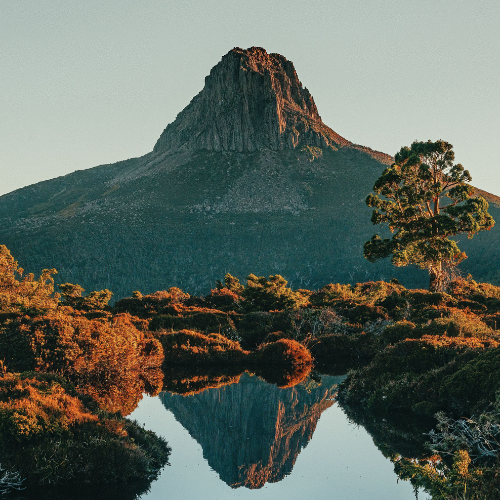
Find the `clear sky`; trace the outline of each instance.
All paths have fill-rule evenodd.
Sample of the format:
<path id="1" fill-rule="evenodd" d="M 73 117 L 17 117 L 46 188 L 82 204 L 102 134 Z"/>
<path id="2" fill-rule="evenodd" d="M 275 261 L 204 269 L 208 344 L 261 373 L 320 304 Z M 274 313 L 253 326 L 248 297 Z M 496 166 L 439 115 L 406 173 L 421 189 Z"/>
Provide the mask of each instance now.
<path id="1" fill-rule="evenodd" d="M 206 74 L 231 48 L 257 46 L 282 54 L 293 62 L 303 84 L 311 91 L 324 122 L 349 140 L 394 155 L 401 147 L 417 140 L 442 139 L 454 144 L 456 157 L 472 174 L 473 184 L 500 196 L 500 29 L 500 2 L 496 0 L 342 0 L 251 0 L 150 0 L 142 2 L 135 0 L 0 0 L 0 194 L 74 171 L 142 155 L 150 151 L 162 131 L 203 87 Z"/>

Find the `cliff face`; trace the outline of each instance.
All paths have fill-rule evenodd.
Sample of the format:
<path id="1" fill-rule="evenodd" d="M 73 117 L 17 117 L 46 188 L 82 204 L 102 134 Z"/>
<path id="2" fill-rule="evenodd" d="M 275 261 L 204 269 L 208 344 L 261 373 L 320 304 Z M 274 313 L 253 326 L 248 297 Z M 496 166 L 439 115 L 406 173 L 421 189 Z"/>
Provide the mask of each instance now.
<path id="1" fill-rule="evenodd" d="M 243 486 L 252 489 L 263 487 L 268 482 L 278 482 L 291 472 L 299 454 L 311 439 L 322 412 L 333 404 L 339 377 L 324 377 L 324 383 L 318 387 L 306 388 L 302 385 L 287 389 L 281 389 L 243 373 L 239 383 L 219 389 L 213 389 L 191 396 L 184 396 L 166 393 L 160 395 L 163 404 L 188 431 L 193 438 L 202 446 L 204 457 L 224 482 L 234 488 Z"/>
<path id="2" fill-rule="evenodd" d="M 265 148 L 277 151 L 296 148 L 299 144 L 322 147 L 352 144 L 323 124 L 312 96 L 299 80 L 292 62 L 278 54 L 268 54 L 263 48 L 253 47 L 246 50 L 235 48 L 223 57 L 206 78 L 204 88 L 164 131 L 154 147 L 155 152 L 205 149 L 211 151 L 251 152 Z"/>

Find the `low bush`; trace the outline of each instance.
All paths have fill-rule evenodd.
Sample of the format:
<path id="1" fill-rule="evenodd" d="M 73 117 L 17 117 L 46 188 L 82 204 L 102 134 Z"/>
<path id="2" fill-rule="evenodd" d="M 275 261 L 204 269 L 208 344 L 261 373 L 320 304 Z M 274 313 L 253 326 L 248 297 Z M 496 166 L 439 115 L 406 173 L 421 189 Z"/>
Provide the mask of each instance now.
<path id="1" fill-rule="evenodd" d="M 150 329 L 154 331 L 171 329 L 176 330 L 184 329 L 197 330 L 206 333 L 217 333 L 225 331 L 229 329 L 236 329 L 233 318 L 230 313 L 226 313 L 216 309 L 200 308 L 195 308 L 191 307 L 186 309 L 180 314 L 161 314 L 154 317 L 150 322 Z"/>
<path id="2" fill-rule="evenodd" d="M 351 405 L 358 405 L 375 412 L 388 413 L 400 411 L 410 412 L 431 417 L 438 411 L 442 410 L 457 414 L 462 414 L 482 411 L 494 395 L 494 391 L 500 388 L 500 375 L 498 363 L 498 341 L 472 338 L 457 338 L 429 336 L 424 335 L 421 339 L 408 339 L 387 347 L 373 359 L 370 364 L 349 374 L 341 390 L 340 399 Z M 484 377 L 484 385 L 479 381 Z"/>
<path id="3" fill-rule="evenodd" d="M 251 353 L 250 358 L 251 363 L 256 365 L 256 373 L 269 383 L 275 384 L 282 388 L 292 387 L 303 381 L 311 371 L 312 365 L 312 356 L 308 349 L 301 344 L 293 340 L 280 338 L 274 342 L 263 344 L 255 351 Z"/>
<path id="4" fill-rule="evenodd" d="M 150 318 L 156 315 L 164 313 L 166 309 L 173 307 L 182 308 L 183 305 L 191 296 L 180 289 L 176 287 L 172 287 L 166 291 L 158 291 L 152 294 L 144 295 L 137 291 L 133 293 L 133 297 L 128 297 L 117 301 L 113 309 L 113 313 L 129 313 L 140 318 Z"/>
<path id="5" fill-rule="evenodd" d="M 237 318 L 236 327 L 241 340 L 241 344 L 244 349 L 250 350 L 255 348 L 264 342 L 265 337 L 270 333 L 278 331 L 289 332 L 292 328 L 292 320 L 290 316 L 287 312 L 269 312 L 259 311 L 246 314 Z"/>
<path id="6" fill-rule="evenodd" d="M 317 366 L 327 366 L 340 365 L 346 367 L 356 366 L 363 362 L 367 362 L 372 359 L 379 350 L 379 342 L 373 335 L 359 334 L 351 335 L 331 334 L 318 337 L 307 342 L 307 346 L 311 353 Z"/>
<path id="7" fill-rule="evenodd" d="M 9 370 L 18 372 L 33 370 L 60 374 L 69 379 L 81 392 L 92 396 L 108 411 L 121 411 L 126 414 L 133 410 L 143 392 L 157 393 L 161 388 L 161 367 L 163 355 L 160 343 L 149 334 L 138 330 L 134 325 L 131 317 L 126 314 L 117 315 L 110 320 L 90 320 L 83 316 L 74 316 L 66 314 L 64 308 L 41 317 L 27 318 L 19 318 L 10 322 L 0 330 L 0 356 Z"/>
<path id="8" fill-rule="evenodd" d="M 382 340 L 384 344 L 395 344 L 400 341 L 405 340 L 409 338 L 418 338 L 422 336 L 422 334 L 419 329 L 416 329 L 416 325 L 409 321 L 404 320 L 396 322 L 392 325 L 387 326 L 381 336 L 381 340 Z"/>
<path id="9" fill-rule="evenodd" d="M 238 342 L 232 341 L 221 335 L 215 334 L 204 335 L 198 332 L 187 330 L 182 330 L 178 332 L 159 332 L 155 334 L 163 347 L 164 357 L 164 367 L 167 368 L 171 365 L 194 365 L 227 364 L 241 363 L 245 361 L 248 352 L 242 350 Z"/>
<path id="10" fill-rule="evenodd" d="M 128 483 L 138 480 L 154 478 L 167 461 L 170 451 L 165 441 L 140 427 L 135 423 L 97 411 L 80 399 L 72 385 L 58 376 L 37 373 L 18 375 L 7 373 L 0 380 L 0 451 L 2 455 L 2 465 L 19 472 L 25 480 L 25 486 L 95 483 Z"/>
<path id="11" fill-rule="evenodd" d="M 208 305 L 225 311 L 229 311 L 238 310 L 241 305 L 242 299 L 241 295 L 230 289 L 221 285 L 221 288 L 212 289 L 210 294 L 205 297 L 205 300 Z"/>
<path id="12" fill-rule="evenodd" d="M 298 342 L 288 339 L 278 339 L 277 341 L 261 345 L 255 352 L 251 353 L 251 358 L 252 362 L 270 367 L 283 368 L 293 370 L 300 366 L 312 366 L 312 357 L 310 351 L 304 346 Z"/>

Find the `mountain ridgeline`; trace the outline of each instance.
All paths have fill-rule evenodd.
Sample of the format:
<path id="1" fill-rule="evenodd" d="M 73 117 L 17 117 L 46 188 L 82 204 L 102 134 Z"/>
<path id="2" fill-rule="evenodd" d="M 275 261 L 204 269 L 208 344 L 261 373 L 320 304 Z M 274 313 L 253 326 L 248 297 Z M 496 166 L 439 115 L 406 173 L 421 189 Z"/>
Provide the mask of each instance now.
<path id="1" fill-rule="evenodd" d="M 251 273 L 261 275 L 282 274 L 294 288 L 318 288 L 330 282 L 356 282 L 397 277 L 407 286 L 427 286 L 427 274 L 423 271 L 393 268 L 388 262 L 372 264 L 363 259 L 363 243 L 379 230 L 370 223 L 371 210 L 363 202 L 384 168 L 394 160 L 390 156 L 350 142 L 323 124 L 311 93 L 300 83 L 292 63 L 279 54 L 268 54 L 264 49 L 253 47 L 246 50 L 234 48 L 207 75 L 204 88 L 163 132 L 151 152 L 141 157 L 96 167 L 32 185 L 0 197 L 0 243 L 6 245 L 26 269 L 41 270 L 49 261 L 58 271 L 57 281 L 79 283 L 89 290 L 108 288 L 119 298 L 137 290 L 147 293 L 176 285 L 192 293 L 205 293 L 228 272 L 241 278 Z M 472 273 L 475 279 L 500 284 L 499 257 L 500 230 L 496 228 L 486 234 L 479 234 L 470 242 L 465 238 L 458 244 L 470 257 L 460 266 L 464 273 Z M 500 221 L 500 198 L 477 190 L 489 201 L 491 216 Z"/>

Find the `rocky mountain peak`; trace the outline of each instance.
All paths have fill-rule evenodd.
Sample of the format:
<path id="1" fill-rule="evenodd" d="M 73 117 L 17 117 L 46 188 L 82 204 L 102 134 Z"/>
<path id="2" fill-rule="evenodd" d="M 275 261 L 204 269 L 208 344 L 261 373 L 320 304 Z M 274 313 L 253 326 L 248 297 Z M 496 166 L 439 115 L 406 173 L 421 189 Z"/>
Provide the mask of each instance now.
<path id="1" fill-rule="evenodd" d="M 235 48 L 228 52 L 205 79 L 205 87 L 163 132 L 154 148 L 155 152 L 204 149 L 212 151 L 226 151 L 249 152 L 265 149 L 275 150 L 294 149 L 298 144 L 325 147 L 352 144 L 323 124 L 312 96 L 299 80 L 293 64 L 280 54 L 268 53 L 262 48 L 252 47 L 248 49 Z"/>

